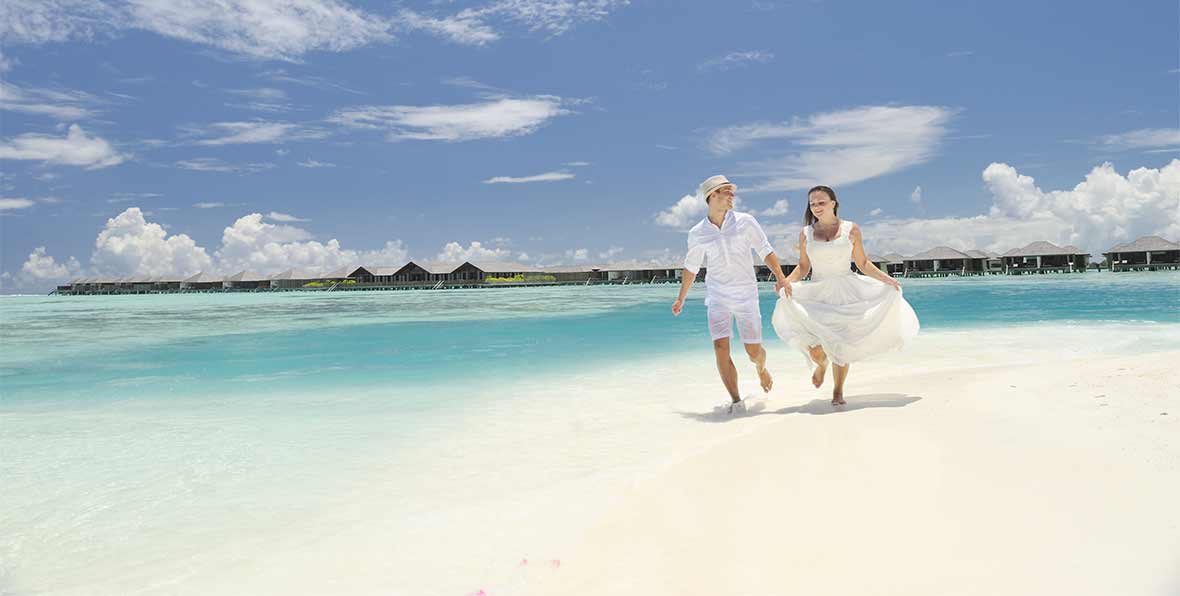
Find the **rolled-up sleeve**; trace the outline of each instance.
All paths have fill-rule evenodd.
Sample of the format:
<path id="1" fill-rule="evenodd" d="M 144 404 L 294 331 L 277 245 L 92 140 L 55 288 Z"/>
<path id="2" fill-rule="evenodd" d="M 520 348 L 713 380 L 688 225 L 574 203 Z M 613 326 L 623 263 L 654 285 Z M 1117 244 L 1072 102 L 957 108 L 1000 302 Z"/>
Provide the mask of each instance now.
<path id="1" fill-rule="evenodd" d="M 760 260 L 765 260 L 766 256 L 773 252 L 773 248 L 764 231 L 754 217 L 750 216 L 743 232 L 752 249 L 757 253 Z"/>
<path id="2" fill-rule="evenodd" d="M 704 264 L 706 252 L 706 247 L 702 239 L 698 234 L 690 233 L 688 236 L 688 250 L 684 262 L 684 268 L 695 274 L 699 271 Z"/>

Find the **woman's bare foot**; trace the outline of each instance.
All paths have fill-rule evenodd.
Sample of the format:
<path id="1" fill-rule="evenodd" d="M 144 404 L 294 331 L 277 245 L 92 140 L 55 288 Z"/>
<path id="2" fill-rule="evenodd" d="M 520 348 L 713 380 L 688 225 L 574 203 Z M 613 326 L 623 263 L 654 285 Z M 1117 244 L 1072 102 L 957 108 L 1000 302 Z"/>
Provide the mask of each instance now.
<path id="1" fill-rule="evenodd" d="M 815 370 L 813 372 L 811 380 L 814 387 L 819 388 L 821 387 L 825 379 L 828 363 L 826 358 L 823 363 L 816 366 Z"/>
<path id="2" fill-rule="evenodd" d="M 773 385 L 773 380 L 771 375 L 765 367 L 758 369 L 758 371 L 761 386 L 764 392 L 769 393 Z"/>
<path id="3" fill-rule="evenodd" d="M 842 389 L 833 389 L 833 397 L 831 403 L 834 406 L 846 405 L 846 403 L 842 395 Z"/>

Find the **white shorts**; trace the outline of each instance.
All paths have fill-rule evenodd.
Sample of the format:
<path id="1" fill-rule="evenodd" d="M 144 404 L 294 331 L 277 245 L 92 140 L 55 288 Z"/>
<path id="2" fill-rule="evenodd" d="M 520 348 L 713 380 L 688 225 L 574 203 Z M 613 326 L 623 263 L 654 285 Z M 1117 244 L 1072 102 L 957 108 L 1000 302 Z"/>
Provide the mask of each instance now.
<path id="1" fill-rule="evenodd" d="M 743 344 L 757 344 L 762 343 L 762 320 L 757 299 L 740 305 L 723 304 L 718 301 L 710 301 L 707 314 L 709 330 L 713 340 L 732 337 L 733 319 L 736 318 L 739 335 Z"/>

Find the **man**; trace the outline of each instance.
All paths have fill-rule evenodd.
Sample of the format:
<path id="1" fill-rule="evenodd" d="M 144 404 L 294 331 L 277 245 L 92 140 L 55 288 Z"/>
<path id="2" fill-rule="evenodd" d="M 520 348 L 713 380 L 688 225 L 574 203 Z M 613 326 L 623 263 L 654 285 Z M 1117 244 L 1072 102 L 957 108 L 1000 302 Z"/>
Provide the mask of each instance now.
<path id="1" fill-rule="evenodd" d="M 708 177 L 699 187 L 699 193 L 708 205 L 708 216 L 690 230 L 680 292 L 671 309 L 677 317 L 682 310 L 685 298 L 702 265 L 707 266 L 706 297 L 709 329 L 712 337 L 716 363 L 722 381 L 731 398 L 728 411 L 732 413 L 744 411 L 744 405 L 738 391 L 738 372 L 730 356 L 730 340 L 734 319 L 749 359 L 755 364 L 762 389 L 768 393 L 774 381 L 766 368 L 766 353 L 761 344 L 762 325 L 758 299 L 758 290 L 751 250 L 755 250 L 777 279 L 776 292 L 787 283 L 777 257 L 763 230 L 753 216 L 733 211 L 735 187 L 724 175 Z"/>

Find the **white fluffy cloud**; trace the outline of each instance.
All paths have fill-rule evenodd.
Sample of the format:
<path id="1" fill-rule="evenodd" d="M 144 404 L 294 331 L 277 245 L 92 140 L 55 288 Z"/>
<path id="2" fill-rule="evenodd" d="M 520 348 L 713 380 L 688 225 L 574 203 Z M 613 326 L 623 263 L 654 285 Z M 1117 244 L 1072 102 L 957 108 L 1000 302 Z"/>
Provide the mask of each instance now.
<path id="1" fill-rule="evenodd" d="M 324 272 L 362 264 L 396 267 L 408 261 L 408 252 L 400 240 L 390 241 L 377 250 L 351 250 L 342 248 L 335 238 L 324 243 L 310 239 L 312 234 L 300 228 L 264 222 L 262 214 L 254 213 L 240 218 L 223 231 L 221 245 L 212 258 L 186 234 L 168 235 L 163 226 L 146 220 L 143 212 L 137 207 L 131 207 L 108 221 L 97 236 L 90 264 L 93 274 L 113 277 L 169 275 L 187 277 L 201 271 L 217 274 L 231 274 L 241 270 L 250 270 L 265 274 L 274 273 L 291 268 Z M 42 291 L 53 281 L 81 274 L 83 269 L 75 258 L 59 263 L 41 247 L 37 247 L 16 275 L 4 273 L 4 287 Z M 475 253 L 486 252 L 477 241 L 467 251 Z M 290 216 L 273 212 L 267 216 L 275 220 Z M 294 217 L 290 221 L 305 221 Z"/>
<path id="2" fill-rule="evenodd" d="M 779 199 L 772 206 L 759 212 L 751 212 L 757 216 L 778 217 L 786 215 L 789 211 L 789 201 L 786 199 Z"/>
<path id="3" fill-rule="evenodd" d="M 696 194 L 685 194 L 674 205 L 656 214 L 654 221 L 658 225 L 686 230 L 701 220 L 708 213 L 708 205 L 705 200 Z M 735 210 L 745 211 L 743 202 L 740 196 L 735 196 L 734 205 Z M 770 210 L 775 210 L 779 206 L 777 202 Z"/>
<path id="4" fill-rule="evenodd" d="M 109 219 L 95 241 L 95 249 L 91 258 L 91 265 L 99 274 L 120 276 L 129 275 L 161 275 L 166 274 L 191 275 L 203 270 L 208 271 L 212 269 L 212 261 L 204 249 L 200 247 L 187 235 L 179 234 L 169 236 L 161 225 L 147 222 L 139 207 L 131 207 L 114 218 Z"/>
<path id="5" fill-rule="evenodd" d="M 0 273 L 0 288 L 6 291 L 29 292 L 42 293 L 57 285 L 79 276 L 82 270 L 80 263 L 73 256 L 64 262 L 58 262 L 51 256 L 46 253 L 46 247 L 40 246 L 33 250 L 15 275 L 9 272 Z"/>
<path id="6" fill-rule="evenodd" d="M 481 103 L 453 105 L 415 106 L 394 105 L 388 106 L 360 106 L 341 110 L 332 115 L 328 121 L 352 128 L 386 130 L 388 140 L 425 140 L 460 141 L 518 136 L 530 134 L 552 119 L 572 112 L 562 107 L 563 99 L 552 96 L 534 96 L 525 98 L 495 98 Z"/>
<path id="7" fill-rule="evenodd" d="M 53 257 L 46 254 L 46 248 L 42 246 L 36 248 L 28 257 L 21 269 L 21 275 L 25 276 L 31 281 L 41 282 L 46 281 L 63 280 L 78 275 L 81 270 L 81 265 L 72 255 L 65 263 L 57 263 Z"/>
<path id="8" fill-rule="evenodd" d="M 503 176 L 498 176 L 487 179 L 482 182 L 485 184 L 501 184 L 505 183 L 514 184 L 540 182 L 560 181 L 576 178 L 575 174 L 568 172 L 549 172 L 541 174 L 521 177 Z"/>
<path id="9" fill-rule="evenodd" d="M 389 241 L 381 249 L 370 251 L 356 251 L 342 248 L 338 240 L 332 239 L 324 243 L 310 239 L 310 233 L 298 227 L 266 223 L 258 212 L 241 217 L 223 231 L 221 248 L 215 253 L 221 270 L 230 273 L 241 270 L 250 270 L 262 273 L 273 273 L 290 268 L 307 269 L 323 272 L 364 263 L 372 265 L 400 265 L 407 259 L 408 253 L 400 241 Z"/>
<path id="10" fill-rule="evenodd" d="M 233 53 L 255 58 L 293 60 L 310 51 L 343 51 L 392 38 L 389 20 L 354 8 L 338 0 L 220 0 L 216 2 L 197 0 L 128 0 L 105 2 L 97 0 L 6 0 L 0 9 L 0 40 L 9 43 L 41 43 L 93 38 L 125 29 L 142 29 L 172 38 L 214 47 Z"/>
<path id="11" fill-rule="evenodd" d="M 49 164 L 79 166 L 88 169 L 98 169 L 116 165 L 128 159 L 128 155 L 120 153 L 108 142 L 102 138 L 90 136 L 78 124 L 73 124 L 68 127 L 67 135 L 63 138 L 32 133 L 21 135 L 10 141 L 0 142 L 0 159 L 25 160 L 34 160 Z"/>
<path id="12" fill-rule="evenodd" d="M 707 205 L 703 199 L 694 194 L 686 194 L 672 206 L 656 215 L 655 222 L 659 225 L 681 229 L 689 228 L 702 218 L 707 212 Z"/>
<path id="13" fill-rule="evenodd" d="M 727 155 L 767 141 L 787 144 L 781 157 L 743 163 L 738 167 L 741 173 L 758 179 L 750 191 L 791 190 L 821 184 L 833 186 L 870 179 L 923 163 L 933 157 L 956 110 L 935 106 L 869 106 L 847 110 L 822 113 L 781 123 L 758 123 L 734 126 L 714 131 L 708 141 L 709 148 L 715 155 Z"/>
<path id="14" fill-rule="evenodd" d="M 510 256 L 511 251 L 506 249 L 485 247 L 478 241 L 473 241 L 465 248 L 458 242 L 450 242 L 446 244 L 441 252 L 434 259 L 443 262 L 458 262 L 472 260 L 500 260 Z"/>
<path id="15" fill-rule="evenodd" d="M 993 204 L 987 215 L 925 219 L 888 219 L 864 225 L 866 243 L 874 253 L 894 251 L 904 254 L 913 254 L 942 244 L 959 249 L 979 248 L 1000 253 L 1040 239 L 1060 244 L 1072 244 L 1096 256 L 1116 244 L 1152 234 L 1175 240 L 1180 239 L 1180 160 L 1174 160 L 1160 168 L 1137 168 L 1122 176 L 1108 163 L 1095 167 L 1073 189 L 1045 191 L 1036 186 L 1034 179 L 1003 163 L 993 163 L 983 171 L 982 177 L 993 197 Z"/>

